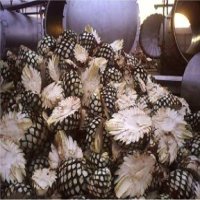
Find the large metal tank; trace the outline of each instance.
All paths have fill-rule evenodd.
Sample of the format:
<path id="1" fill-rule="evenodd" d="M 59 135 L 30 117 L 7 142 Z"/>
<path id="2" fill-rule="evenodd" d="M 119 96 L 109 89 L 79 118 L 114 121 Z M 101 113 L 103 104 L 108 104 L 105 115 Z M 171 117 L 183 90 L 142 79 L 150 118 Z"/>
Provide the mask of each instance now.
<path id="1" fill-rule="evenodd" d="M 140 43 L 145 52 L 149 56 L 153 58 L 157 57 L 161 57 L 162 64 L 161 73 L 167 75 L 183 75 L 186 66 L 189 61 L 192 57 L 194 55 L 200 51 L 200 1 L 194 0 L 176 0 L 174 5 L 172 11 L 168 17 L 164 19 L 164 23 L 165 25 L 163 30 L 163 20 L 161 20 L 161 17 L 156 17 L 156 15 L 150 16 L 148 20 L 148 17 L 142 26 L 140 36 Z M 176 29 L 174 23 L 175 13 L 180 13 L 186 16 L 190 22 L 192 34 L 191 38 L 191 42 L 186 52 L 183 52 L 178 41 L 178 34 L 176 33 Z M 151 46 L 155 49 L 146 48 Z M 151 34 L 149 34 L 149 30 L 151 30 Z M 165 38 L 162 38 L 163 34 Z M 162 32 L 164 29 L 164 34 Z M 154 24 L 154 26 L 151 25 Z"/>
<path id="2" fill-rule="evenodd" d="M 196 54 L 195 54 L 191 60 L 189 62 L 186 68 L 183 76 L 181 92 L 181 96 L 185 98 L 190 105 L 191 105 L 194 110 L 199 110 L 200 108 L 200 52 Z"/>
<path id="3" fill-rule="evenodd" d="M 71 29 L 79 33 L 83 31 L 85 26 L 89 24 L 97 31 L 103 40 L 107 42 L 111 42 L 117 39 L 124 39 L 125 43 L 124 42 L 125 49 L 127 52 L 131 50 L 134 44 L 138 29 L 139 17 L 139 8 L 136 0 L 73 0 L 66 1 L 49 1 L 47 8 L 46 17 L 46 33 L 57 37 L 59 33 L 66 29 Z"/>
<path id="4" fill-rule="evenodd" d="M 14 12 L 9 11 L 4 9 L 5 10 L 0 10 L 0 58 L 4 57 L 7 50 L 9 49 L 13 51 L 17 51 L 15 50 L 22 44 L 32 49 L 36 49 L 37 45 L 37 42 L 42 38 L 43 34 L 42 22 L 41 19 L 27 16 L 20 13 Z"/>

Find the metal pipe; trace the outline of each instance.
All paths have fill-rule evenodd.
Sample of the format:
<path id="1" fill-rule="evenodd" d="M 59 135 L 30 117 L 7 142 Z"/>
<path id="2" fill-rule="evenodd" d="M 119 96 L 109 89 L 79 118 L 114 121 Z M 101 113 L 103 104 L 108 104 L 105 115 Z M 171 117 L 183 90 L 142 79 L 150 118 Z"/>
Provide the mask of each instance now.
<path id="1" fill-rule="evenodd" d="M 22 14 L 26 15 L 37 15 L 45 13 L 45 10 L 42 10 L 38 12 L 37 11 L 35 12 L 26 12 Z"/>
<path id="2" fill-rule="evenodd" d="M 8 9 L 6 10 L 13 11 L 25 8 L 34 6 L 44 4 L 48 2 L 48 0 L 35 0 L 30 2 L 19 4 L 20 5 L 9 6 L 5 9 Z"/>
<path id="3" fill-rule="evenodd" d="M 162 4 L 158 4 L 154 5 L 154 8 L 157 9 L 161 7 L 161 8 L 164 7 L 173 7 L 174 4 L 170 4 L 166 5 Z"/>

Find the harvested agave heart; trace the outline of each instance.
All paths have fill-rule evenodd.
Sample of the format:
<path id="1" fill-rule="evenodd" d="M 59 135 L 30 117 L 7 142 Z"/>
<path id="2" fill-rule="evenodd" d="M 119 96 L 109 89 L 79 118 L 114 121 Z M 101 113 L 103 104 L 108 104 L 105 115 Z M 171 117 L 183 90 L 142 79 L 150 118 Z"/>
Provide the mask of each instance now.
<path id="1" fill-rule="evenodd" d="M 103 133 L 103 121 L 102 117 L 98 116 L 97 116 L 89 122 L 87 127 L 86 130 L 85 146 L 83 147 L 86 149 L 90 149 L 91 145 L 93 145 L 93 143 L 95 139 L 96 134 L 102 135 Z"/>
<path id="2" fill-rule="evenodd" d="M 34 172 L 39 169 L 48 168 L 49 166 L 48 157 L 43 155 L 37 155 L 35 156 L 31 159 L 29 163 L 27 163 L 27 171 L 29 175 L 30 178 Z"/>
<path id="3" fill-rule="evenodd" d="M 7 82 L 11 82 L 13 79 L 11 71 L 9 65 L 8 66 L 7 62 L 5 62 L 1 60 L 0 61 L 0 67 L 1 77 L 3 81 Z"/>
<path id="4" fill-rule="evenodd" d="M 37 48 L 38 55 L 39 54 L 43 56 L 47 56 L 47 54 L 51 51 L 53 51 L 56 45 L 56 40 L 51 36 L 47 36 L 43 37 L 38 43 Z"/>
<path id="5" fill-rule="evenodd" d="M 22 72 L 22 81 L 24 88 L 25 86 L 25 90 L 21 95 L 21 103 L 25 111 L 30 114 L 31 117 L 36 118 L 37 118 L 37 115 L 41 114 L 42 110 L 42 103 L 40 94 L 41 90 L 42 81 L 40 72 L 39 72 L 35 69 L 33 67 L 29 67 L 25 66 Z"/>
<path id="6" fill-rule="evenodd" d="M 110 44 L 106 43 L 102 43 L 98 50 L 97 51 L 95 55 L 96 57 L 100 57 L 104 58 L 108 60 L 111 60 L 111 62 L 114 58 L 114 51 L 111 46 Z"/>
<path id="7" fill-rule="evenodd" d="M 116 63 L 114 64 L 108 63 L 108 64 L 105 69 L 103 73 L 102 82 L 103 80 L 103 85 L 105 86 L 111 82 L 121 82 L 122 80 L 123 75 L 121 70 L 120 70 L 118 65 Z"/>
<path id="8" fill-rule="evenodd" d="M 36 121 L 34 121 L 33 125 L 28 129 L 20 140 L 20 146 L 25 154 L 27 159 L 31 159 L 33 155 L 36 155 L 41 154 L 41 150 L 44 151 L 45 142 L 46 143 L 47 143 L 49 136 L 50 138 L 49 132 L 47 128 L 47 125 L 45 121 L 42 116 L 38 116 Z"/>
<path id="9" fill-rule="evenodd" d="M 108 60 L 109 61 L 113 61 L 116 53 L 122 49 L 123 45 L 123 40 L 118 40 L 114 41 L 114 42 L 110 44 L 106 43 L 101 43 L 101 44 L 96 53 L 95 54 L 96 57 L 102 57 Z"/>
<path id="10" fill-rule="evenodd" d="M 200 158 L 200 135 L 198 132 L 197 135 L 195 135 L 192 139 L 188 141 L 187 146 L 188 150 L 189 149 L 191 153 L 191 155 L 198 156 L 196 157 Z"/>
<path id="11" fill-rule="evenodd" d="M 112 115 L 112 114 L 116 112 L 115 101 L 116 103 L 117 96 L 117 92 L 115 88 L 109 85 L 108 85 L 104 87 L 102 87 L 101 92 L 101 98 L 105 116 L 109 119 Z"/>
<path id="12" fill-rule="evenodd" d="M 100 94 L 99 89 L 97 89 L 90 97 L 88 112 L 88 114 L 90 117 L 99 116 L 97 115 L 102 116 L 103 109 L 102 106 Z"/>
<path id="13" fill-rule="evenodd" d="M 54 51 L 54 54 L 60 57 L 61 60 L 68 59 L 73 59 L 74 55 L 74 50 L 76 43 L 75 39 L 71 37 L 67 39 L 63 37 L 60 42 L 56 45 L 56 47 Z"/>
<path id="14" fill-rule="evenodd" d="M 16 86 L 19 81 L 20 81 L 21 77 L 21 71 L 18 66 L 16 66 L 17 57 L 13 52 L 9 51 L 7 51 L 6 56 L 7 56 L 6 59 L 6 63 L 8 64 L 9 74 L 11 75 L 10 79 L 11 77 L 11 82 L 12 80 L 15 86 Z"/>
<path id="15" fill-rule="evenodd" d="M 179 163 L 179 168 L 184 168 L 188 169 L 195 174 L 195 173 L 199 175 L 197 176 L 200 176 L 200 158 L 196 157 L 198 156 L 191 155 L 187 157 Z"/>
<path id="16" fill-rule="evenodd" d="M 96 169 L 108 167 L 110 160 L 108 153 L 109 152 L 98 153 L 94 151 L 93 151 L 86 156 L 88 164 L 90 167 L 90 169 L 94 170 Z"/>
<path id="17" fill-rule="evenodd" d="M 83 95 L 82 88 L 82 84 L 79 74 L 74 70 L 70 70 L 70 71 L 63 73 L 62 77 L 61 75 L 62 86 L 64 91 L 65 97 L 74 96 L 81 97 Z"/>
<path id="18" fill-rule="evenodd" d="M 93 34 L 92 33 L 84 32 L 80 34 L 78 40 L 80 45 L 82 46 L 91 54 L 96 46 L 97 46 L 97 42 Z"/>
<path id="19" fill-rule="evenodd" d="M 137 66 L 141 65 L 141 60 L 130 54 L 128 54 L 124 52 L 123 52 L 126 64 L 129 69 L 134 69 L 135 66 Z"/>
<path id="20" fill-rule="evenodd" d="M 133 77 L 136 91 L 139 93 L 143 93 L 146 92 L 146 87 L 147 77 L 147 73 L 143 67 L 144 66 L 136 66 L 133 70 Z"/>
<path id="21" fill-rule="evenodd" d="M 17 66 L 21 68 L 22 71 L 24 66 L 25 67 L 27 64 L 30 67 L 32 67 L 38 70 L 40 70 L 40 65 L 43 61 L 43 58 L 37 54 L 37 53 L 22 45 L 21 45 L 19 49 L 17 61 Z"/>
<path id="22" fill-rule="evenodd" d="M 180 109 L 182 105 L 178 98 L 175 96 L 169 93 L 168 95 L 162 97 L 155 102 L 155 104 L 153 104 L 153 109 L 152 107 L 153 111 L 152 111 L 153 113 L 157 112 L 157 110 L 163 107 L 163 108 L 167 108 L 168 107 L 172 109 L 178 110 Z"/>
<path id="23" fill-rule="evenodd" d="M 200 184 L 197 177 L 196 177 L 186 169 L 183 169 L 179 168 L 171 172 L 170 173 L 169 178 L 164 182 L 162 186 L 162 190 L 166 193 L 169 194 L 170 198 L 177 199 L 198 199 L 199 197 L 199 192 Z"/>
<path id="24" fill-rule="evenodd" d="M 0 97 L 1 109 L 2 115 L 6 114 L 10 112 L 16 112 L 20 111 L 20 104 L 18 102 L 18 94 L 17 96 L 13 90 L 10 91 L 7 91 L 0 93 L 1 99 Z"/>
<path id="25" fill-rule="evenodd" d="M 190 124 L 193 130 L 196 131 L 200 131 L 200 111 L 197 111 L 197 112 L 189 114 L 188 114 L 184 117 L 185 119 L 188 123 L 189 124 Z"/>
<path id="26" fill-rule="evenodd" d="M 169 91 L 165 88 L 158 84 L 153 82 L 152 81 L 149 76 L 147 78 L 146 89 L 148 97 L 150 101 L 150 103 L 155 104 L 156 102 L 157 101 L 163 97 L 168 95 L 169 93 Z"/>
<path id="27" fill-rule="evenodd" d="M 83 86 L 83 90 L 82 105 L 87 106 L 88 106 L 90 97 L 100 85 L 100 81 L 99 70 L 103 69 L 105 68 L 107 64 L 107 60 L 103 58 L 94 58 L 88 63 L 89 67 L 84 70 L 81 75 L 81 79 Z"/>
<path id="28" fill-rule="evenodd" d="M 105 198 L 109 197 L 112 187 L 112 176 L 110 171 L 109 168 L 98 168 L 100 169 L 96 169 L 92 175 L 90 176 L 88 181 L 87 188 L 89 192 L 89 194 L 93 196 L 93 197 L 100 198 Z"/>
<path id="29" fill-rule="evenodd" d="M 31 185 L 24 182 L 25 183 L 20 183 L 16 182 L 11 184 L 5 189 L 4 196 L 2 196 L 2 198 L 7 199 L 34 199 L 36 198 L 36 194 L 32 186 Z"/>
<path id="30" fill-rule="evenodd" d="M 77 40 L 77 36 L 78 37 L 77 33 L 76 33 L 72 30 L 68 29 L 68 30 L 63 31 L 63 33 L 61 33 L 57 39 L 56 43 L 57 41 L 57 46 L 59 46 L 59 45 L 62 40 L 68 40 L 70 38 L 74 38 L 72 39 Z"/>
<path id="31" fill-rule="evenodd" d="M 152 128 L 151 129 L 152 123 L 151 118 L 143 112 L 143 111 L 136 107 L 131 107 L 133 108 L 129 108 L 125 109 L 113 114 L 111 119 L 106 121 L 105 124 L 105 128 L 108 133 L 113 136 L 114 141 L 115 140 L 121 145 L 125 146 L 130 147 L 130 146 L 138 148 L 144 148 L 149 141 L 149 139 Z M 137 147 L 137 143 L 139 144 Z"/>
<path id="32" fill-rule="evenodd" d="M 70 158 L 70 159 L 62 161 L 62 162 L 59 167 L 58 172 L 58 189 L 61 194 L 66 198 L 70 196 L 83 194 L 84 189 L 85 191 L 86 185 L 86 179 L 88 175 L 88 174 L 85 161 L 84 159 L 80 159 Z"/>
<path id="33" fill-rule="evenodd" d="M 50 116 L 47 120 L 48 125 L 50 126 L 52 130 L 57 131 L 62 130 L 64 131 L 75 130 L 79 128 L 80 120 L 80 115 L 81 103 L 79 98 L 71 96 L 63 100 L 58 103 L 58 106 L 55 107 Z"/>

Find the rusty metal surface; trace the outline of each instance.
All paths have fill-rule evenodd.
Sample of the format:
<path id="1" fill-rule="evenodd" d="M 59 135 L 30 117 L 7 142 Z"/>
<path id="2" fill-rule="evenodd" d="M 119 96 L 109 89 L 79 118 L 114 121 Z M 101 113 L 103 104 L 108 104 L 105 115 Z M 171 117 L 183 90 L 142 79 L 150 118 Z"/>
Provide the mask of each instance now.
<path id="1" fill-rule="evenodd" d="M 200 109 L 200 53 L 197 53 L 189 62 L 185 70 L 183 77 L 182 85 L 181 89 L 181 93 L 182 97 L 184 97 L 191 106 L 192 108 L 196 110 Z"/>

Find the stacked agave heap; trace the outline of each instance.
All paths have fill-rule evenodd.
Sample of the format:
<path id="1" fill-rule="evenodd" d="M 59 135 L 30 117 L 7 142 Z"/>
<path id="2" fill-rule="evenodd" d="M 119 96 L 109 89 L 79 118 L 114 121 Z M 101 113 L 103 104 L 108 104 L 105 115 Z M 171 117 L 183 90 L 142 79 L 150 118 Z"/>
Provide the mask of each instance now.
<path id="1" fill-rule="evenodd" d="M 139 60 L 123 51 L 123 40 L 117 40 L 110 44 L 102 41 L 95 30 L 89 26 L 79 35 L 71 30 L 64 31 L 57 39 L 46 35 L 38 44 L 37 53 L 24 46 L 20 46 L 17 56 L 9 51 L 6 59 L 0 61 L 1 74 L 0 81 L 1 105 L 0 164 L 1 198 L 196 198 L 200 198 L 200 111 L 193 113 L 185 100 L 172 94 L 167 89 L 162 87 L 147 73 Z"/>

